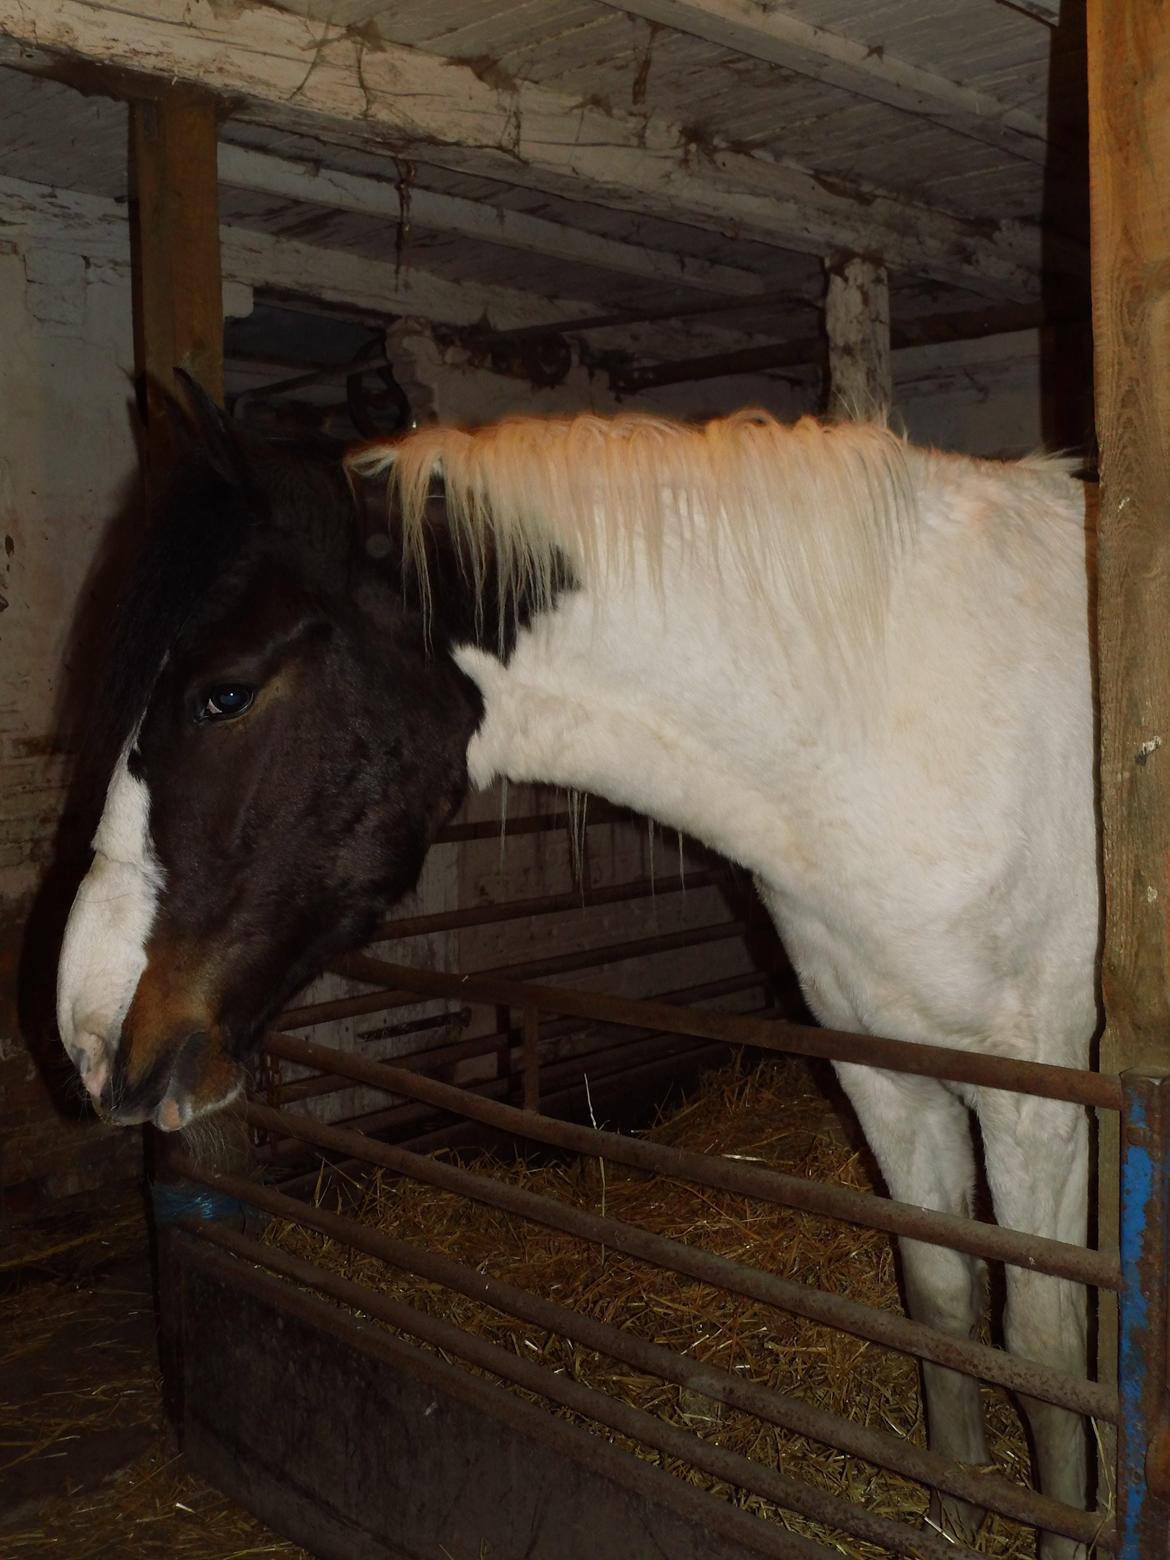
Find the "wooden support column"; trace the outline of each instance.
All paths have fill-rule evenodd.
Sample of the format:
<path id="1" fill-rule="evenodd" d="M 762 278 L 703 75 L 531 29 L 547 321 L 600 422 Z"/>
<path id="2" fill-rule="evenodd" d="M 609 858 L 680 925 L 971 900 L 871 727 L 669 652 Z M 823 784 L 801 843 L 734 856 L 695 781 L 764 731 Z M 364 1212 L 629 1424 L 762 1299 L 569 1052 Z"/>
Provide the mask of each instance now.
<path id="1" fill-rule="evenodd" d="M 1096 414 L 1102 477 L 1097 612 L 1101 757 L 1100 782 L 1106 922 L 1101 966 L 1106 1023 L 1099 1063 L 1107 1071 L 1170 1067 L 1170 198 L 1170 4 L 1165 0 L 1089 0 L 1087 17 Z M 1118 1241 L 1118 1123 L 1102 1120 L 1099 1141 L 1099 1238 L 1106 1246 Z M 1098 1337 L 1099 1373 L 1110 1376 L 1116 1361 L 1116 1315 L 1103 1296 Z"/>
<path id="2" fill-rule="evenodd" d="M 829 380 L 828 415 L 837 419 L 864 419 L 884 416 L 892 400 L 888 277 L 885 267 L 857 255 L 843 260 L 828 261 L 825 309 L 825 327 L 829 345 Z"/>
<path id="3" fill-rule="evenodd" d="M 212 97 L 178 89 L 131 103 L 131 184 L 134 205 L 133 238 L 135 330 L 137 367 L 143 385 L 148 432 L 148 464 L 155 474 L 167 455 L 164 395 L 175 390 L 174 368 L 181 365 L 219 401 L 223 395 L 223 310 L 217 187 L 217 103 Z"/>

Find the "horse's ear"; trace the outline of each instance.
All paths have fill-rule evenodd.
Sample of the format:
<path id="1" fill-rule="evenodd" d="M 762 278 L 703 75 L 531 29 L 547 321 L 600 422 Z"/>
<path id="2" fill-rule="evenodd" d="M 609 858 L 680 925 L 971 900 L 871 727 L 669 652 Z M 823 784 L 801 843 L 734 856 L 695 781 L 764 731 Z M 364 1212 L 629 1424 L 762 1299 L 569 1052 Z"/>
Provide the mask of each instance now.
<path id="1" fill-rule="evenodd" d="M 207 458 L 218 473 L 231 482 L 238 483 L 245 474 L 246 460 L 234 425 L 229 415 L 186 369 L 176 365 L 173 373 L 182 391 L 183 405 L 171 397 L 167 397 L 167 408 L 172 427 L 172 434 L 177 448 L 197 449 Z"/>

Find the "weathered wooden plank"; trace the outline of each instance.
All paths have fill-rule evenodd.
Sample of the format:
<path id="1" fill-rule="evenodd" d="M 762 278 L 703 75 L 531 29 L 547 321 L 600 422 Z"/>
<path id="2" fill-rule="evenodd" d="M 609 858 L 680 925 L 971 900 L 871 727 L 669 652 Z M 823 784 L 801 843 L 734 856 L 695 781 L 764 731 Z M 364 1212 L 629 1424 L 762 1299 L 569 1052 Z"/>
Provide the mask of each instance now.
<path id="1" fill-rule="evenodd" d="M 777 160 L 698 140 L 694 131 L 649 114 L 617 112 L 532 83 L 480 79 L 475 61 L 447 60 L 261 6 L 226 10 L 212 0 L 61 0 L 0 0 L 0 59 L 29 68 L 30 53 L 87 60 L 170 80 L 199 83 L 232 99 L 235 112 L 271 125 L 370 147 L 374 145 L 572 197 L 723 230 L 731 225 L 746 238 L 818 255 L 837 249 L 881 253 L 890 266 L 972 287 L 982 295 L 1029 300 L 1037 295 L 1042 256 L 1040 228 L 1007 220 L 972 220 Z M 1075 245 L 1047 243 L 1048 265 L 1078 270 L 1084 259 Z"/>
<path id="2" fill-rule="evenodd" d="M 173 370 L 181 365 L 218 400 L 223 395 L 223 304 L 219 238 L 217 168 L 217 106 L 214 98 L 182 91 L 131 105 L 132 248 L 133 256 L 136 365 L 144 380 L 151 467 L 163 453 L 158 434 L 168 426 L 163 398 L 177 390 Z"/>
<path id="3" fill-rule="evenodd" d="M 1170 640 L 1170 241 L 1170 207 L 1166 184 L 1170 161 L 1170 6 L 1163 0 L 1091 0 L 1089 9 L 1093 295 L 1096 360 L 1096 401 L 1102 484 L 1098 599 L 1102 764 L 1101 784 L 1107 919 L 1103 970 L 1109 1070 L 1143 1062 L 1170 1063 Z"/>
<path id="4" fill-rule="evenodd" d="M 1012 9 L 1025 13 L 1055 28 L 1060 22 L 1062 0 L 1000 0 Z"/>
<path id="5" fill-rule="evenodd" d="M 221 261 L 224 278 L 236 288 L 266 289 L 376 315 L 398 313 L 455 326 L 489 325 L 502 328 L 539 324 L 555 325 L 566 319 L 594 312 L 595 304 L 578 299 L 541 296 L 498 284 L 453 281 L 412 265 L 402 266 L 251 229 L 221 226 Z M 66 250 L 119 265 L 130 264 L 129 236 L 124 206 L 110 198 L 30 184 L 0 176 L 0 237 Z M 598 343 L 653 355 L 672 349 L 723 350 L 745 337 L 707 325 L 661 323 L 628 325 L 596 333 Z"/>
<path id="6" fill-rule="evenodd" d="M 396 182 L 291 161 L 246 147 L 224 143 L 220 151 L 220 181 L 228 186 L 394 221 L 404 220 L 419 227 L 671 285 L 697 288 L 727 296 L 763 296 L 766 282 L 756 273 L 691 256 L 676 255 L 596 234 L 544 218 L 414 186 L 401 196 Z"/>
<path id="7" fill-rule="evenodd" d="M 893 400 L 888 276 L 884 267 L 866 258 L 854 256 L 828 264 L 824 322 L 829 346 L 829 415 L 842 419 L 883 418 Z"/>
<path id="8" fill-rule="evenodd" d="M 603 0 L 617 9 L 695 36 L 862 97 L 881 102 L 1031 162 L 1043 164 L 1047 155 L 1047 128 L 1037 117 L 1006 105 L 973 88 L 938 75 L 843 34 L 818 27 L 777 6 L 766 6 L 758 0 Z"/>
<path id="9" fill-rule="evenodd" d="M 1170 205 L 1165 195 L 1170 156 L 1170 6 L 1163 0 L 1090 0 L 1087 13 L 1096 413 L 1100 445 L 1101 497 L 1097 615 L 1100 728 L 1100 792 L 1106 918 L 1101 979 L 1107 1025 L 1100 1046 L 1100 1066 L 1111 1071 L 1170 1063 L 1170 655 L 1166 629 L 1170 618 Z M 1119 1137 L 1115 1118 L 1106 1117 L 1099 1132 L 1099 1240 L 1117 1242 Z M 1098 1374 L 1111 1378 L 1117 1355 L 1116 1310 L 1102 1299 L 1098 1331 Z"/>

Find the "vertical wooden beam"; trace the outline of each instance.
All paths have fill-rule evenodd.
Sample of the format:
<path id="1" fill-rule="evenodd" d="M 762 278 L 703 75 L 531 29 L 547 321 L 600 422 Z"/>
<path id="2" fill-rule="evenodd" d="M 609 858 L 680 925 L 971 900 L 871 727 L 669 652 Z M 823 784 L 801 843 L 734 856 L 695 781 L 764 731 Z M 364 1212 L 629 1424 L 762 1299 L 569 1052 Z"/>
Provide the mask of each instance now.
<path id="1" fill-rule="evenodd" d="M 825 304 L 825 327 L 829 345 L 829 416 L 838 419 L 864 419 L 884 416 L 892 401 L 892 385 L 888 280 L 885 268 L 865 258 L 856 256 L 827 262 L 827 288 Z"/>
<path id="2" fill-rule="evenodd" d="M 173 369 L 181 365 L 219 401 L 223 395 L 223 311 L 217 188 L 217 105 L 213 98 L 180 88 L 131 104 L 131 182 L 133 201 L 134 310 L 137 366 L 143 388 L 148 432 L 148 464 L 154 471 L 167 455 L 165 395 L 175 389 Z"/>
<path id="3" fill-rule="evenodd" d="M 1100 721 L 1100 783 L 1105 901 L 1102 984 L 1106 1018 L 1099 1065 L 1110 1072 L 1170 1065 L 1170 197 L 1170 0 L 1089 0 L 1087 14 L 1096 415 L 1102 477 L 1096 606 Z M 1103 1120 L 1099 1137 L 1099 1240 L 1105 1246 L 1118 1241 L 1118 1132 L 1114 1118 Z M 1103 1296 L 1098 1335 L 1098 1373 L 1110 1376 L 1116 1361 L 1116 1314 Z"/>

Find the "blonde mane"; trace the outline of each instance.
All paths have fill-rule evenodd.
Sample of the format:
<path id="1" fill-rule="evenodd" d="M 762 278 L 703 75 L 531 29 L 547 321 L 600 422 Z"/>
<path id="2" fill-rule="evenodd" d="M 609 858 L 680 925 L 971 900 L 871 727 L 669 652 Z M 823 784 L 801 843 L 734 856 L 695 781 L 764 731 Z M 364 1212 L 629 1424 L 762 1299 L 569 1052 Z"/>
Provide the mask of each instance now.
<path id="1" fill-rule="evenodd" d="M 835 637 L 833 620 L 857 646 L 879 631 L 890 580 L 914 524 L 915 503 L 905 444 L 883 425 L 825 424 L 809 417 L 787 426 L 761 411 L 750 410 L 695 426 L 642 414 L 540 418 L 518 415 L 478 429 L 426 426 L 399 439 L 362 446 L 348 457 L 349 469 L 363 477 L 388 477 L 388 502 L 402 514 L 404 562 L 416 570 L 426 600 L 426 504 L 436 478 L 442 479 L 451 536 L 464 567 L 481 592 L 490 567 L 502 602 L 522 589 L 538 604 L 550 597 L 565 561 L 584 585 L 599 586 L 641 563 L 660 587 L 667 549 L 687 548 L 694 564 L 721 574 L 731 565 L 752 593 L 773 601 L 782 593 Z"/>

